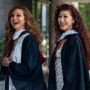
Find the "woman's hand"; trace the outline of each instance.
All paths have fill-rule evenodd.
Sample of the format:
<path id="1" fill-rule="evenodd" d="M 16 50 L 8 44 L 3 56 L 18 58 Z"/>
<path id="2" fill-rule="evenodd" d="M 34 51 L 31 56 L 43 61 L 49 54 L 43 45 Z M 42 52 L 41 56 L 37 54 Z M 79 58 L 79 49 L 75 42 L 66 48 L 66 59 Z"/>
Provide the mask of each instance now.
<path id="1" fill-rule="evenodd" d="M 4 66 L 8 67 L 11 62 L 9 58 L 5 57 L 4 57 L 2 61 L 2 66 Z"/>

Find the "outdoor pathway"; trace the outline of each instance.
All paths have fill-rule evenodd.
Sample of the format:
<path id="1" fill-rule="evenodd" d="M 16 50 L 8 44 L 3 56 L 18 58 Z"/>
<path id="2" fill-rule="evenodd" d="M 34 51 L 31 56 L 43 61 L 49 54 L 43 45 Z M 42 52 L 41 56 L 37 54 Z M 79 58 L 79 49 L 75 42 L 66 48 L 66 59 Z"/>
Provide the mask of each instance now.
<path id="1" fill-rule="evenodd" d="M 4 90 L 4 81 L 0 81 L 0 90 Z"/>

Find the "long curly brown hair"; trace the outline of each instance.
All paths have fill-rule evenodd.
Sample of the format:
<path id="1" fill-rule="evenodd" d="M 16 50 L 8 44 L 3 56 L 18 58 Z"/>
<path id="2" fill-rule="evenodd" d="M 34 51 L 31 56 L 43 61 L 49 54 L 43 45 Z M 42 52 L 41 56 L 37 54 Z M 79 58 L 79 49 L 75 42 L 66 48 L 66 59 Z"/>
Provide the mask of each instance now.
<path id="1" fill-rule="evenodd" d="M 87 59 L 89 66 L 90 64 L 90 34 L 85 25 L 81 16 L 78 11 L 73 5 L 63 4 L 61 5 L 56 7 L 54 20 L 55 32 L 56 36 L 55 40 L 57 41 L 63 32 L 60 28 L 59 24 L 58 23 L 58 16 L 61 11 L 65 10 L 69 10 L 70 11 L 72 16 L 74 20 L 75 21 L 73 25 L 73 29 L 77 31 L 84 45 Z"/>
<path id="2" fill-rule="evenodd" d="M 39 28 L 38 29 L 38 25 L 37 25 L 35 20 L 30 12 L 27 7 L 26 7 L 22 5 L 17 5 L 13 7 L 10 11 L 8 15 L 8 19 L 5 27 L 6 31 L 5 37 L 5 41 L 4 54 L 5 56 L 8 52 L 9 46 L 12 39 L 13 35 L 15 31 L 15 30 L 12 26 L 10 20 L 13 13 L 16 9 L 21 9 L 23 12 L 25 19 L 26 23 L 25 24 L 25 29 L 26 31 L 34 36 L 38 43 L 39 44 L 40 44 L 42 39 Z"/>

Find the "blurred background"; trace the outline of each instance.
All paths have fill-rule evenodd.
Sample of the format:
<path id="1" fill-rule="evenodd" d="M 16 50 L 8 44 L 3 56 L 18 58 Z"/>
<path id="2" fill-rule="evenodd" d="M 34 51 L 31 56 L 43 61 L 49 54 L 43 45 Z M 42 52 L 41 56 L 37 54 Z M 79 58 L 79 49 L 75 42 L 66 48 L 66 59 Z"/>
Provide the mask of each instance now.
<path id="1" fill-rule="evenodd" d="M 42 66 L 45 80 L 45 81 L 47 85 L 48 78 L 48 74 L 49 70 L 48 69 L 51 56 L 53 50 L 55 46 L 54 41 L 54 36 L 55 36 L 53 31 L 54 27 L 53 26 L 53 22 L 54 14 L 56 6 L 61 4 L 64 3 L 71 3 L 77 8 L 81 15 L 86 25 L 88 30 L 90 31 L 90 0 L 0 0 L 0 90 L 5 90 L 3 89 L 4 83 L 4 77 L 1 71 L 1 64 L 3 53 L 4 41 L 5 27 L 4 27 L 7 20 L 8 13 L 13 6 L 19 4 L 23 4 L 28 7 L 36 21 L 41 31 L 43 38 L 42 44 L 41 44 L 40 48 L 42 52 L 46 59 L 46 60 L 43 64 Z"/>

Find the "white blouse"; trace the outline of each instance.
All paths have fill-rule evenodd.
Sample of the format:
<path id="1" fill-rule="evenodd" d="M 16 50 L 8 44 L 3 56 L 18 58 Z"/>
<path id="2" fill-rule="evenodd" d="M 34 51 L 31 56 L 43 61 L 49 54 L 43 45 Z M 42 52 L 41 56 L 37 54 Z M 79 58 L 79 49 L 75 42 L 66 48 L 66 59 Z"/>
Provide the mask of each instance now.
<path id="1" fill-rule="evenodd" d="M 13 52 L 11 53 L 10 58 L 11 60 L 17 63 L 21 63 L 21 53 L 22 49 L 21 51 L 22 45 L 22 43 L 24 39 L 28 34 L 29 33 L 22 35 L 16 44 L 16 45 Z M 9 77 L 9 90 L 16 90 L 16 89 L 13 84 L 10 76 Z M 22 31 L 25 31 L 23 30 L 20 31 L 15 33 L 13 37 L 14 40 L 18 38 Z M 17 52 L 17 53 L 16 54 L 16 52 Z"/>
<path id="2" fill-rule="evenodd" d="M 64 84 L 62 71 L 61 58 L 61 49 L 58 49 L 56 53 L 56 60 L 55 65 L 56 77 L 56 90 L 61 90 L 62 89 Z"/>
<path id="3" fill-rule="evenodd" d="M 65 36 L 72 34 L 79 34 L 74 30 L 70 30 L 68 31 L 63 33 L 59 39 L 58 41 L 62 40 L 60 46 L 56 52 L 56 57 L 55 64 L 56 78 L 56 90 L 62 90 L 62 89 L 64 85 L 63 76 L 62 66 L 61 61 L 61 52 L 63 45 L 66 40 L 65 39 L 64 40 Z"/>

